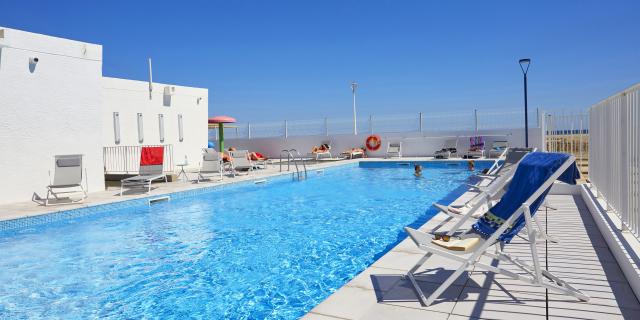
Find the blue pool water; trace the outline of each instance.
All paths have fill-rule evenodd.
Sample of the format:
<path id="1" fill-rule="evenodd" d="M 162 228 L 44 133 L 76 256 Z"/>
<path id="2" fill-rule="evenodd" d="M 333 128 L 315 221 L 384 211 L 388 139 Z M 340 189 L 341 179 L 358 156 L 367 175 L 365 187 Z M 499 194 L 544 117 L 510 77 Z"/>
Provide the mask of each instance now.
<path id="1" fill-rule="evenodd" d="M 415 179 L 411 165 L 377 163 L 327 169 L 322 175 L 311 170 L 309 180 L 293 183 L 290 178 L 276 178 L 263 185 L 246 184 L 225 187 L 207 193 L 150 206 L 135 206 L 102 214 L 53 223 L 0 235 L 0 318 L 175 318 L 292 319 L 300 317 L 372 263 L 404 237 L 402 226 L 424 224 L 435 212 L 429 207 L 433 201 L 452 199 L 462 191 L 461 185 L 468 181 L 471 173 L 462 165 L 426 165 L 423 178 Z M 477 170 L 488 165 L 478 162 Z"/>

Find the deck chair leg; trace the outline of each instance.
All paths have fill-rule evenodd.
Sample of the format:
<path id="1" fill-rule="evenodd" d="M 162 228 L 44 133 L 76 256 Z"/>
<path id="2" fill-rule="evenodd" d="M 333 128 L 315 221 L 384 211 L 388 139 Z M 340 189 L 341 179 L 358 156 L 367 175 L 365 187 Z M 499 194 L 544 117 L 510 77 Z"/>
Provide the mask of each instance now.
<path id="1" fill-rule="evenodd" d="M 523 213 L 525 217 L 526 223 L 526 227 L 528 232 L 529 244 L 531 252 L 534 265 L 534 269 L 536 281 L 541 284 L 542 282 L 542 276 L 541 267 L 537 250 L 537 244 L 536 239 L 537 237 L 536 232 L 533 228 L 531 223 L 533 219 L 532 219 L 528 203 L 523 205 L 524 212 Z"/>
<path id="2" fill-rule="evenodd" d="M 420 300 L 423 305 L 427 306 L 427 298 L 419 286 L 415 277 L 415 273 L 433 254 L 432 252 L 428 252 L 408 271 L 405 277 L 409 279 L 417 294 Z"/>
<path id="3" fill-rule="evenodd" d="M 533 220 L 535 222 L 538 229 L 538 233 L 541 239 L 544 239 L 554 243 L 558 243 L 559 242 L 556 238 L 549 235 L 544 227 L 543 227 L 541 221 L 540 223 L 540 219 L 537 218 Z"/>

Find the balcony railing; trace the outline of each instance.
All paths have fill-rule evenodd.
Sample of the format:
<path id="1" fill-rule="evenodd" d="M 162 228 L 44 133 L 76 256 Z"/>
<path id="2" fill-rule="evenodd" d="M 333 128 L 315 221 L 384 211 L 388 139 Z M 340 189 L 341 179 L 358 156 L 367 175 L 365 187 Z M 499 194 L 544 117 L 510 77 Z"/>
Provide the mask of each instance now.
<path id="1" fill-rule="evenodd" d="M 103 147 L 103 152 L 104 174 L 136 174 L 139 172 L 140 162 L 140 153 L 142 146 L 112 146 L 112 147 Z M 164 147 L 163 171 L 166 173 L 170 173 L 174 171 L 173 158 L 173 149 L 172 145 L 144 145 L 151 147 Z"/>
<path id="2" fill-rule="evenodd" d="M 593 106 L 589 110 L 590 125 L 589 150 L 589 172 L 590 180 L 596 188 L 598 194 L 605 199 L 608 207 L 619 216 L 624 227 L 633 233 L 636 237 L 640 237 L 640 83 L 630 88 L 608 98 Z"/>
<path id="3" fill-rule="evenodd" d="M 524 114 L 521 109 L 491 110 L 481 110 L 477 109 L 470 112 L 442 112 L 406 114 L 372 115 L 357 119 L 357 133 L 401 133 L 424 132 L 455 131 L 484 130 L 521 128 L 524 126 Z M 242 139 L 326 135 L 352 134 L 354 130 L 353 125 L 353 118 L 329 118 L 306 120 L 288 120 L 254 123 L 241 123 L 232 128 L 225 129 L 225 138 L 230 139 L 238 138 Z M 540 110 L 532 109 L 529 113 L 529 127 L 540 127 L 539 118 Z M 210 130 L 210 140 L 217 140 L 217 130 Z"/>

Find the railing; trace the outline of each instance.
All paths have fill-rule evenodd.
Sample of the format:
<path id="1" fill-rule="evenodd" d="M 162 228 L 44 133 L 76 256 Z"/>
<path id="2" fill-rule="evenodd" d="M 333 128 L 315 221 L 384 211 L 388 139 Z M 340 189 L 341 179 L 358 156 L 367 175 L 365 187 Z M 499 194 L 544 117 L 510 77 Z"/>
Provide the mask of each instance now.
<path id="1" fill-rule="evenodd" d="M 520 128 L 524 126 L 524 115 L 521 109 L 489 110 L 475 110 L 468 112 L 445 112 L 406 114 L 372 115 L 357 119 L 357 133 L 402 133 L 423 132 L 484 130 Z M 285 137 L 323 135 L 354 134 L 353 118 L 325 118 L 309 120 L 287 120 L 272 122 L 250 123 L 241 123 L 232 128 L 225 128 L 225 138 L 229 139 L 240 138 L 244 139 L 274 137 Z M 529 111 L 529 127 L 540 127 L 537 108 Z M 209 140 L 217 140 L 218 130 L 209 130 Z"/>
<path id="2" fill-rule="evenodd" d="M 549 113 L 544 115 L 546 140 L 545 143 L 546 150 L 552 152 L 560 152 L 572 154 L 576 157 L 576 163 L 580 169 L 585 179 L 588 175 L 589 149 L 589 117 L 587 113 L 581 112 L 570 112 L 572 113 L 559 112 Z"/>
<path id="3" fill-rule="evenodd" d="M 142 146 L 112 146 L 112 147 L 103 147 L 103 154 L 104 174 L 136 174 L 139 172 L 140 162 L 140 151 Z M 172 145 L 147 145 L 153 147 L 164 147 L 164 156 L 163 171 L 166 173 L 170 173 L 174 171 L 173 158 L 173 150 Z"/>
<path id="4" fill-rule="evenodd" d="M 605 200 L 608 208 L 612 210 L 622 220 L 623 227 L 632 232 L 636 237 L 640 237 L 640 83 L 628 89 L 608 98 L 593 106 L 589 109 L 590 123 L 590 141 L 589 162 L 590 180 L 596 188 L 597 194 Z"/>

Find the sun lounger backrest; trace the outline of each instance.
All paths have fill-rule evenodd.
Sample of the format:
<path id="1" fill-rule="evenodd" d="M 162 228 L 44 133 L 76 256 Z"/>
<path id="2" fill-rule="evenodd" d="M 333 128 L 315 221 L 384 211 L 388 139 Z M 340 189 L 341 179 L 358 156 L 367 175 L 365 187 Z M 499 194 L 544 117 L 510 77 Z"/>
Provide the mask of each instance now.
<path id="1" fill-rule="evenodd" d="M 56 155 L 55 158 L 55 167 L 54 178 L 52 184 L 57 186 L 64 185 L 77 185 L 81 184 L 82 180 L 82 155 Z"/>
<path id="2" fill-rule="evenodd" d="M 201 172 L 220 172 L 221 168 L 221 160 L 218 153 L 212 153 L 207 152 L 203 153 L 203 160 L 201 166 Z"/>
<path id="3" fill-rule="evenodd" d="M 553 183 L 557 179 L 570 184 L 575 184 L 579 173 L 575 164 L 575 157 L 560 153 L 551 153 L 535 152 L 528 155 L 519 163 L 507 191 L 498 203 L 494 206 L 473 225 L 473 229 L 482 234 L 489 236 L 495 231 L 522 207 L 523 203 L 528 203 L 531 215 L 534 215 L 544 200 Z M 525 218 L 522 214 L 515 221 L 498 239 L 507 243 L 525 226 Z"/>
<path id="4" fill-rule="evenodd" d="M 142 147 L 141 152 L 141 156 L 139 174 L 142 175 L 157 175 L 163 173 L 164 147 Z"/>
<path id="5" fill-rule="evenodd" d="M 494 141 L 492 144 L 492 149 L 497 151 L 498 150 L 503 150 L 507 148 L 508 146 L 508 142 L 506 141 Z"/>
<path id="6" fill-rule="evenodd" d="M 237 150 L 235 151 L 229 151 L 230 156 L 233 158 L 233 163 L 235 167 L 249 167 L 251 166 L 251 162 L 248 158 L 248 150 Z"/>
<path id="7" fill-rule="evenodd" d="M 494 174 L 498 175 L 503 173 L 513 168 L 513 166 L 522 160 L 525 156 L 534 150 L 531 148 L 509 148 L 506 153 L 504 162 L 495 172 Z"/>

